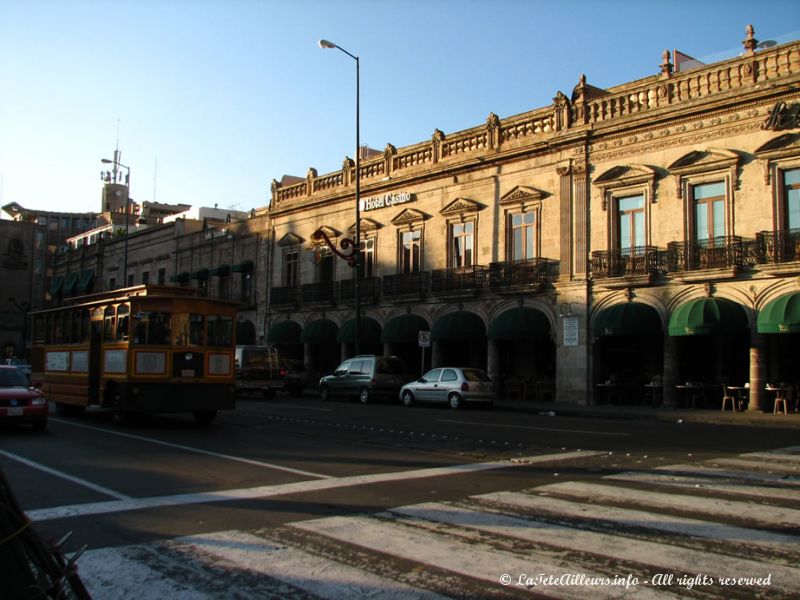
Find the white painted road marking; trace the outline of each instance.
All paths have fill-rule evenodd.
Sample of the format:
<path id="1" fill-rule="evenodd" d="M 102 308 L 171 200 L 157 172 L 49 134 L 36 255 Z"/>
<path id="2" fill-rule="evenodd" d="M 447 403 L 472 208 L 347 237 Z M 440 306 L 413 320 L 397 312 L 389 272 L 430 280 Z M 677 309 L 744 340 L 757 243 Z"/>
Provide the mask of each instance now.
<path id="1" fill-rule="evenodd" d="M 484 427 L 517 429 L 568 433 L 574 433 L 589 434 L 603 436 L 611 436 L 626 437 L 633 434 L 622 432 L 595 431 L 587 430 L 582 430 L 538 427 L 479 422 L 474 422 L 459 420 L 436 419 L 438 422 L 458 424 L 463 424 Z"/>
<path id="2" fill-rule="evenodd" d="M 130 498 L 123 500 L 80 504 L 34 510 L 27 513 L 31 520 L 36 521 L 138 510 L 163 507 L 272 497 L 290 494 L 311 492 L 355 486 L 463 474 L 496 469 L 511 468 L 532 464 L 577 459 L 603 454 L 602 452 L 576 451 L 514 459 L 514 461 L 505 460 L 490 462 L 461 464 L 404 471 L 363 475 L 253 487 L 240 489 L 213 491 L 198 493 L 146 498 Z"/>

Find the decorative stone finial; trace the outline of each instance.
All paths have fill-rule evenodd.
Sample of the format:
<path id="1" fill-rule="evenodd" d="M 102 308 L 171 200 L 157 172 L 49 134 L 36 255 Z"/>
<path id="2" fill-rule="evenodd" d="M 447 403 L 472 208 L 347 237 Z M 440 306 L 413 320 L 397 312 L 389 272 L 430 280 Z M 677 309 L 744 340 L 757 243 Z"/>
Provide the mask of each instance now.
<path id="1" fill-rule="evenodd" d="M 758 42 L 754 36 L 754 28 L 750 23 L 746 28 L 746 39 L 742 43 L 744 47 L 747 54 L 753 54 L 758 46 Z"/>
<path id="2" fill-rule="evenodd" d="M 661 70 L 661 78 L 667 78 L 671 76 L 673 72 L 673 65 L 670 59 L 670 51 L 665 49 L 662 54 L 662 62 L 660 66 Z"/>

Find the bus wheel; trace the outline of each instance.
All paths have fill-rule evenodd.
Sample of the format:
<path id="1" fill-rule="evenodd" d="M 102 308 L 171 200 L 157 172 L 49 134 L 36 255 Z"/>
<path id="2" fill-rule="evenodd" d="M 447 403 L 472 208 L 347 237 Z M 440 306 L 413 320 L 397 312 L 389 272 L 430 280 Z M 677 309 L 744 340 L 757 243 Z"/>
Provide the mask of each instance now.
<path id="1" fill-rule="evenodd" d="M 210 425 L 214 421 L 217 414 L 217 410 L 199 410 L 193 412 L 195 420 L 198 424 L 205 425 Z"/>

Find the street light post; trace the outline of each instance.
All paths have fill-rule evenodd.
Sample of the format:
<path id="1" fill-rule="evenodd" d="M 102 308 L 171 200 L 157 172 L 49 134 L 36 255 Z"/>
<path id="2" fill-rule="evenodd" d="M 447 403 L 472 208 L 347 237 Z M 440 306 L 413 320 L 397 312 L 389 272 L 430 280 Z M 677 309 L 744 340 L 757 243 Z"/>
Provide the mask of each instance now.
<path id="1" fill-rule="evenodd" d="M 355 61 L 356 69 L 356 108 L 355 112 L 356 124 L 355 174 L 355 229 L 353 255 L 354 259 L 353 292 L 355 310 L 354 331 L 354 349 L 356 355 L 360 354 L 360 321 L 361 313 L 359 281 L 362 262 L 360 227 L 360 142 L 360 61 L 358 56 L 352 54 L 343 48 L 327 40 L 321 39 L 318 43 L 321 49 L 338 49 Z"/>
<path id="2" fill-rule="evenodd" d="M 120 163 L 117 158 L 117 153 L 115 150 L 115 156 L 114 160 L 108 159 L 101 159 L 102 164 L 114 164 L 114 183 L 116 183 L 117 175 L 117 166 L 126 169 L 125 188 L 126 186 L 125 209 L 125 232 L 124 247 L 123 270 L 123 276 L 122 287 L 127 287 L 128 255 L 129 214 L 130 190 L 130 168 Z"/>

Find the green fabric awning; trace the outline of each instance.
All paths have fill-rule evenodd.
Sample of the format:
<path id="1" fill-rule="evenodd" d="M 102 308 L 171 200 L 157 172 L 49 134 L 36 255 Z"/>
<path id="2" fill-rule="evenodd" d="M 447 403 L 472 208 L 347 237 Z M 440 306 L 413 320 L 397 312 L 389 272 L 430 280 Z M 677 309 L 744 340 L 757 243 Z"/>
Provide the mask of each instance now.
<path id="1" fill-rule="evenodd" d="M 267 343 L 280 344 L 295 343 L 299 343 L 301 335 L 302 329 L 298 323 L 288 320 L 277 322 L 271 325 L 268 330 L 266 339 Z"/>
<path id="2" fill-rule="evenodd" d="M 599 311 L 594 320 L 592 331 L 593 337 L 616 336 L 640 336 L 658 334 L 663 330 L 660 318 L 656 310 L 651 306 L 638 302 L 625 302 L 605 308 Z"/>
<path id="3" fill-rule="evenodd" d="M 190 272 L 182 272 L 170 277 L 170 281 L 174 283 L 185 283 L 189 281 L 190 277 Z"/>
<path id="4" fill-rule="evenodd" d="M 79 279 L 79 272 L 75 272 L 68 275 L 63 286 L 63 294 L 66 296 L 73 295 L 77 284 Z"/>
<path id="5" fill-rule="evenodd" d="M 203 268 L 191 273 L 191 279 L 200 280 L 207 280 L 209 275 L 209 268 Z"/>
<path id="6" fill-rule="evenodd" d="M 315 343 L 319 344 L 336 343 L 338 328 L 334 322 L 328 319 L 318 319 L 307 324 L 303 329 L 300 336 L 301 343 Z"/>
<path id="7" fill-rule="evenodd" d="M 225 276 L 229 275 L 231 269 L 229 264 L 224 264 L 210 270 L 209 274 L 213 276 Z"/>
<path id="8" fill-rule="evenodd" d="M 93 284 L 94 276 L 94 270 L 84 270 L 81 274 L 77 286 L 77 293 L 85 293 L 90 291 Z"/>
<path id="9" fill-rule="evenodd" d="M 381 328 L 378 322 L 371 318 L 367 317 L 361 317 L 359 325 L 359 333 L 360 343 L 373 344 L 378 344 L 381 340 Z M 343 324 L 337 335 L 337 340 L 341 343 L 353 343 L 355 340 L 355 319 L 350 319 Z"/>
<path id="10" fill-rule="evenodd" d="M 409 343 L 418 344 L 419 335 L 419 331 L 429 329 L 427 322 L 420 316 L 411 314 L 407 314 L 395 318 L 389 321 L 384 328 L 381 335 L 381 341 L 385 343 Z"/>
<path id="11" fill-rule="evenodd" d="M 505 311 L 496 317 L 490 325 L 488 335 L 489 340 L 523 340 L 549 337 L 550 329 L 550 324 L 546 316 L 540 311 L 527 307 L 517 307 Z"/>
<path id="12" fill-rule="evenodd" d="M 64 277 L 59 275 L 54 277 L 51 281 L 51 285 L 49 291 L 50 296 L 53 297 L 59 294 L 63 286 L 64 281 Z"/>
<path id="13" fill-rule="evenodd" d="M 669 319 L 668 333 L 672 336 L 704 335 L 745 331 L 747 327 L 747 319 L 744 310 L 736 303 L 730 300 L 713 298 L 701 298 L 687 302 L 674 311 Z"/>
<path id="14" fill-rule="evenodd" d="M 231 271 L 236 272 L 247 273 L 252 272 L 253 268 L 253 263 L 251 260 L 247 260 L 238 264 L 232 265 Z"/>
<path id="15" fill-rule="evenodd" d="M 481 339 L 486 337 L 486 331 L 485 326 L 481 318 L 476 314 L 463 310 L 447 314 L 434 323 L 431 333 L 431 339 L 435 341 L 471 341 Z"/>
<path id="16" fill-rule="evenodd" d="M 757 329 L 758 333 L 800 333 L 800 292 L 794 292 L 775 299 L 769 302 L 760 310 L 757 321 Z"/>

